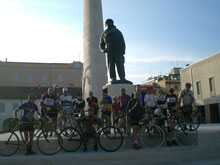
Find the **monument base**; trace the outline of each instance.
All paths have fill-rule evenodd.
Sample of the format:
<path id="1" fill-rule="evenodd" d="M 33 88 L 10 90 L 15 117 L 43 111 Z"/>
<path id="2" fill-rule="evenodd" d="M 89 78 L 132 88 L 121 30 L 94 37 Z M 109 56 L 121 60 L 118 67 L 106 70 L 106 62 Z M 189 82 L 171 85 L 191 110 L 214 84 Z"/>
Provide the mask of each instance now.
<path id="1" fill-rule="evenodd" d="M 135 86 L 131 83 L 120 83 L 122 84 L 116 83 L 117 84 L 113 83 L 110 82 L 106 84 L 103 88 L 104 90 L 104 88 L 108 88 L 108 95 L 112 97 L 115 96 L 120 96 L 120 90 L 121 88 L 125 88 L 126 92 L 126 94 L 130 95 L 131 97 L 131 95 L 135 90 Z"/>

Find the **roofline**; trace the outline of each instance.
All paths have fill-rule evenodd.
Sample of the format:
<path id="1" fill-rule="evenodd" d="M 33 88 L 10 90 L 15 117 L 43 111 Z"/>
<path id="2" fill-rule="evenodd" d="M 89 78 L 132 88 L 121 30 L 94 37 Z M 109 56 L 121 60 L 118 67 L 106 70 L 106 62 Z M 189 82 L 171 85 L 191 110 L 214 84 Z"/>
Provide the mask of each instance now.
<path id="1" fill-rule="evenodd" d="M 9 63 L 14 64 L 45 64 L 49 65 L 47 64 L 54 65 L 64 65 L 76 63 L 79 63 L 84 64 L 80 61 L 74 61 L 71 63 L 48 63 L 44 62 L 46 63 L 40 62 L 10 62 L 6 61 L 8 62 L 4 61 L 0 61 L 0 63 L 7 63 L 11 64 Z"/>

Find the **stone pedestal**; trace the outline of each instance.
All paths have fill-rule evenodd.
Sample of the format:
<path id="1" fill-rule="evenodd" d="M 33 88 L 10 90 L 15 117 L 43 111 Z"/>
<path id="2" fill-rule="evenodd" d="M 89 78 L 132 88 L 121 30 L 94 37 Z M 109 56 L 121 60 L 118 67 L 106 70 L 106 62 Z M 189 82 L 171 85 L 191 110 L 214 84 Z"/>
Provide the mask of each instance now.
<path id="1" fill-rule="evenodd" d="M 121 88 L 125 88 L 126 92 L 126 94 L 130 95 L 131 97 L 131 95 L 135 90 L 135 86 L 132 84 L 114 84 L 108 83 L 102 88 L 105 89 L 103 88 L 108 88 L 108 95 L 112 97 L 115 96 L 120 96 L 120 90 Z"/>

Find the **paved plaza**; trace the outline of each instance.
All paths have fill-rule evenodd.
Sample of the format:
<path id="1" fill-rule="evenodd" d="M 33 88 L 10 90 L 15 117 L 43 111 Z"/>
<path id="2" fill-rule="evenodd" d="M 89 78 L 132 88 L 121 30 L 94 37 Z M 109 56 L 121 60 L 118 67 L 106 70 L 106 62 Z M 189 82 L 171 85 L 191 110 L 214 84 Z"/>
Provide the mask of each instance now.
<path id="1" fill-rule="evenodd" d="M 166 146 L 155 148 L 143 148 L 139 150 L 135 150 L 127 148 L 111 153 L 106 152 L 101 150 L 97 152 L 90 150 L 88 152 L 84 153 L 80 150 L 76 152 L 72 153 L 61 152 L 55 155 L 51 156 L 47 156 L 39 154 L 32 156 L 27 156 L 19 154 L 14 155 L 10 157 L 0 157 L 0 165 L 11 165 L 9 164 L 17 165 L 21 164 L 23 165 L 27 164 L 36 165 L 40 164 L 43 165 L 52 164 L 56 165 L 63 164 L 87 164 L 91 165 L 96 164 L 129 164 L 156 164 L 160 165 L 165 164 L 173 164 L 188 165 L 192 164 L 209 165 L 220 164 L 220 152 L 219 148 L 220 146 L 219 142 L 220 134 L 220 124 L 207 124 L 205 125 L 201 125 L 199 129 L 198 145 L 192 146 L 180 146 L 166 147 Z"/>

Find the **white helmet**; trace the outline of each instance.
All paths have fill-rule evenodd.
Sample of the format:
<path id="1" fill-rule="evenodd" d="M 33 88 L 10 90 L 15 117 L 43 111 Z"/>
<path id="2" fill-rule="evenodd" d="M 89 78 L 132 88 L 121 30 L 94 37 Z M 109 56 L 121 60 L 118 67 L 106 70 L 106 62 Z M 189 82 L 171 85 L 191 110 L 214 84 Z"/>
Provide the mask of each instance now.
<path id="1" fill-rule="evenodd" d="M 62 91 L 64 92 L 68 92 L 68 88 L 63 88 Z"/>
<path id="2" fill-rule="evenodd" d="M 159 108 L 155 110 L 154 113 L 156 116 L 161 116 L 162 114 L 161 110 Z"/>
<path id="3" fill-rule="evenodd" d="M 53 87 L 53 88 L 57 88 L 58 90 L 59 86 L 58 84 L 54 84 Z"/>

